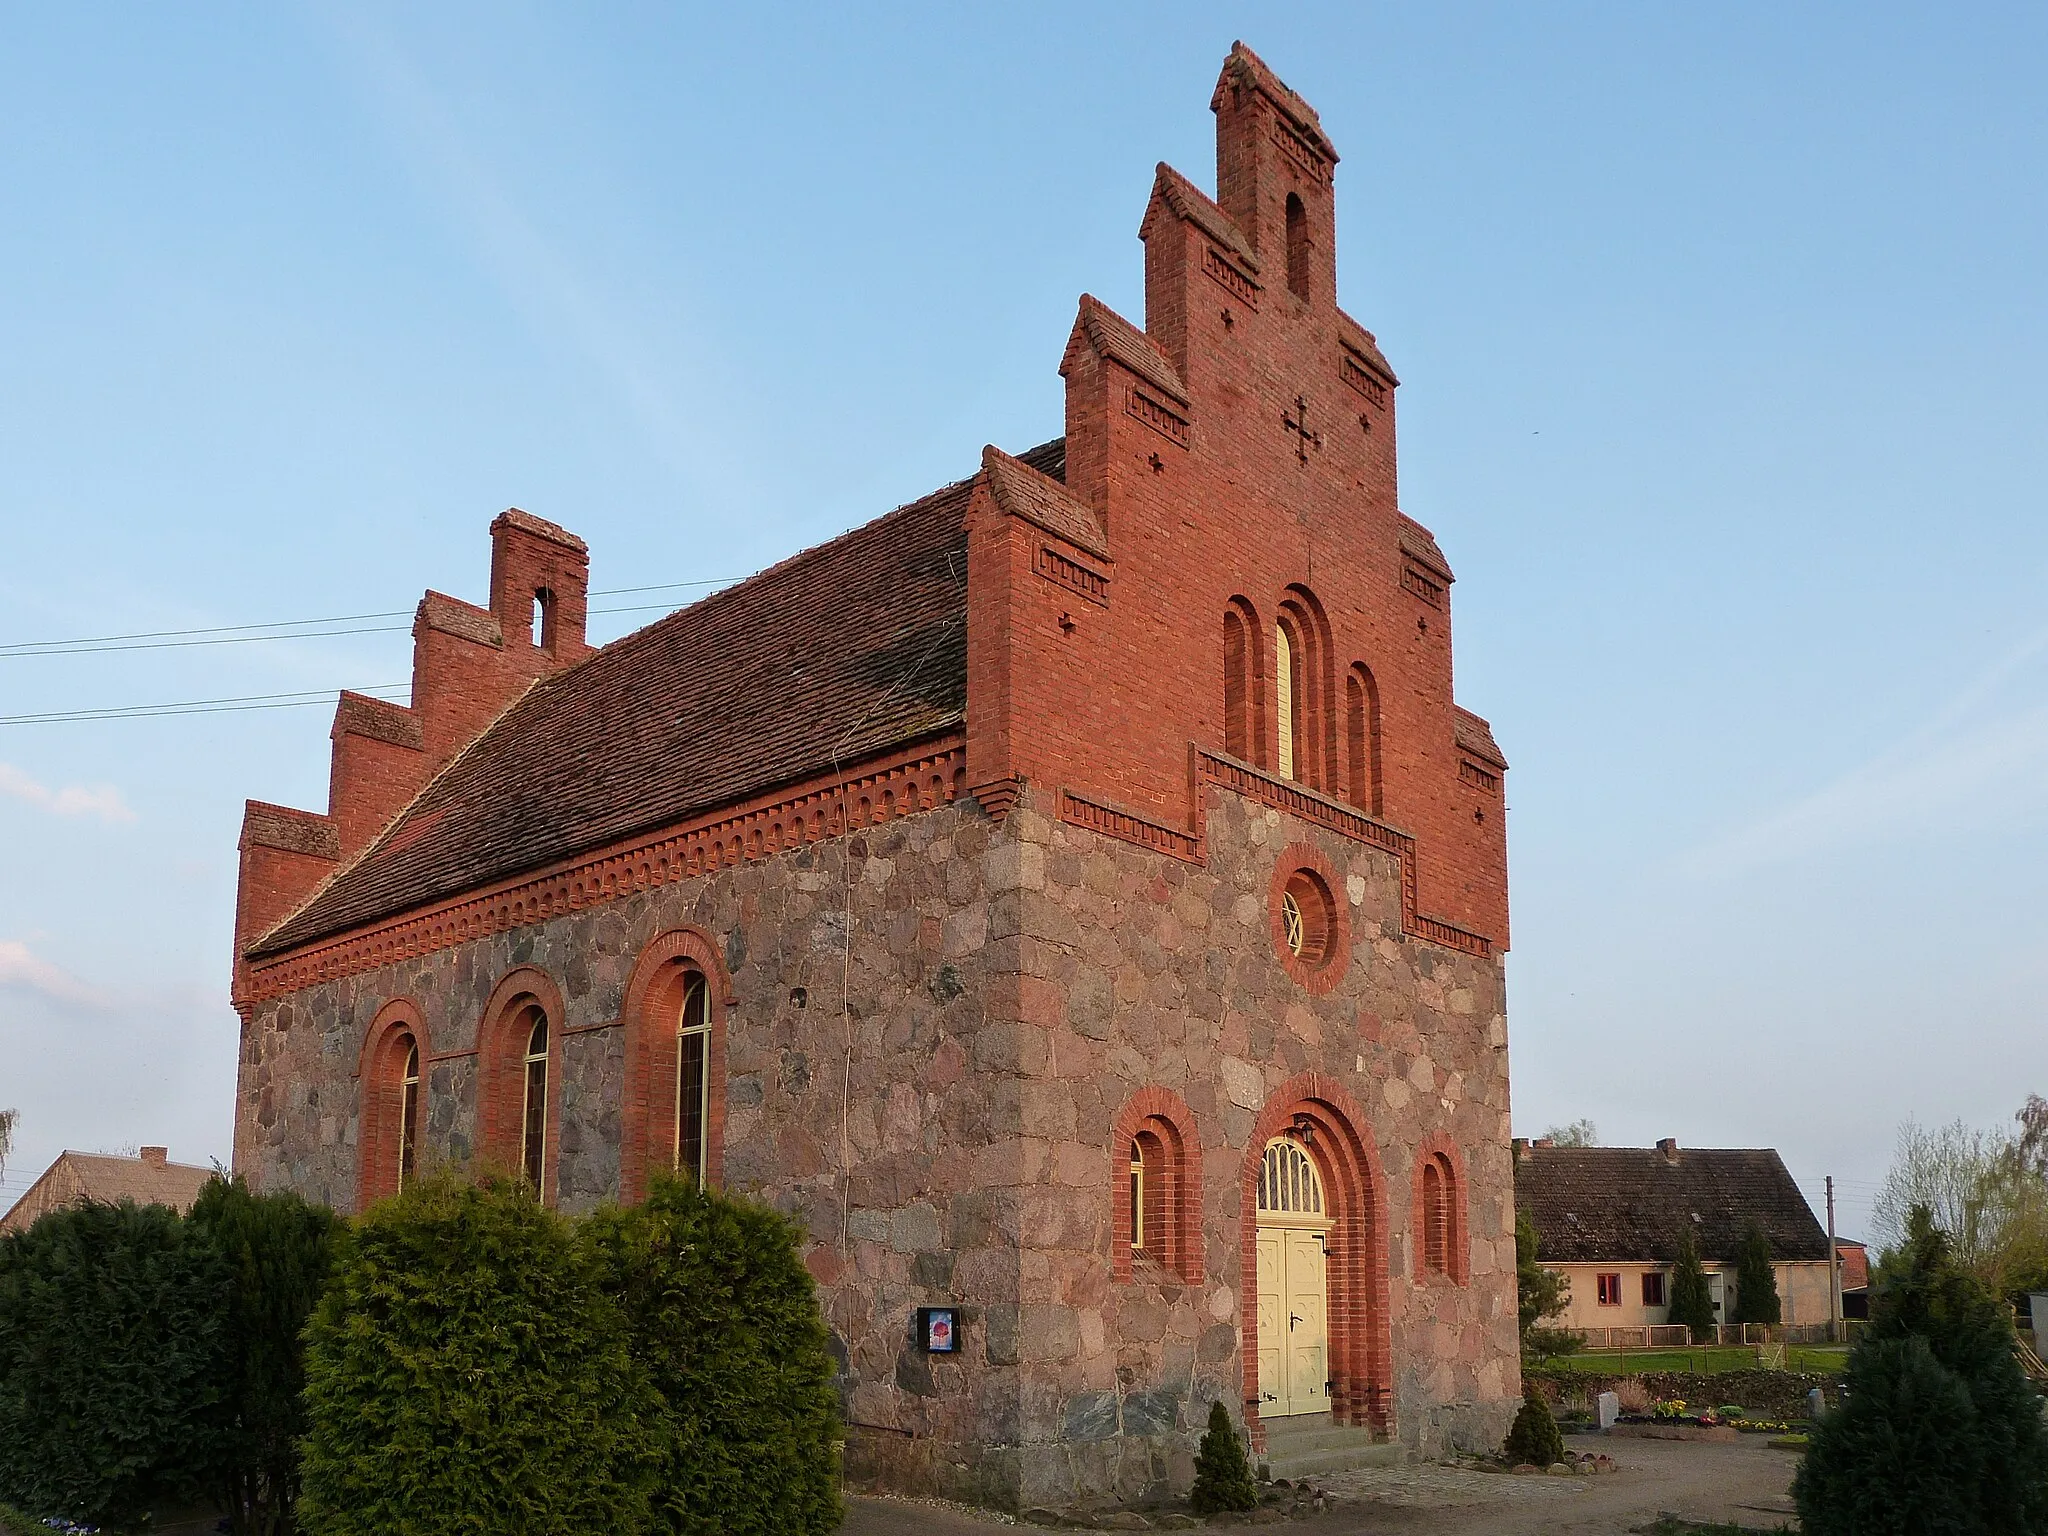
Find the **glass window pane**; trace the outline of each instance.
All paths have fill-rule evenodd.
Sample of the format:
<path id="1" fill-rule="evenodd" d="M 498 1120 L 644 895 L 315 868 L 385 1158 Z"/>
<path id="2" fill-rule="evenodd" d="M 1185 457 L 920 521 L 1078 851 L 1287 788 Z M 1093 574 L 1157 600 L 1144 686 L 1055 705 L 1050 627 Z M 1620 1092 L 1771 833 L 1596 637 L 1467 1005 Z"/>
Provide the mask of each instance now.
<path id="1" fill-rule="evenodd" d="M 709 1035 L 700 1029 L 683 1035 L 679 1041 L 677 1104 L 676 1168 L 696 1180 L 703 1179 L 706 1154 L 705 1140 L 706 1118 L 706 1048 Z"/>

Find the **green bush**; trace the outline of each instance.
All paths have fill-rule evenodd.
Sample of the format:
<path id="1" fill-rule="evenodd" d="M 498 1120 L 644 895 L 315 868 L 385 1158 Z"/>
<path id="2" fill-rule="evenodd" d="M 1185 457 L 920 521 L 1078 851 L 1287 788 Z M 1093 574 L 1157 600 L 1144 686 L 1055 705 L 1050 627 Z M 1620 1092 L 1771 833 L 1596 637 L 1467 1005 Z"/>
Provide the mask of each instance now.
<path id="1" fill-rule="evenodd" d="M 648 1426 L 660 1410 L 630 1352 L 624 1323 L 570 1225 L 505 1180 L 467 1187 L 446 1177 L 419 1181 L 358 1219 L 339 1246 L 332 1279 L 308 1327 L 301 1521 L 312 1536 L 438 1536 L 442 1533 L 644 1532 L 655 1453 Z"/>
<path id="2" fill-rule="evenodd" d="M 1841 1407 L 1828 1414 L 1814 1431 L 1792 1487 L 1805 1536 L 1916 1536 L 1920 1533 L 1968 1533 L 2027 1529 L 1984 1524 L 1977 1490 L 1985 1471 L 1977 1414 L 1962 1379 L 1941 1365 L 1923 1338 L 1905 1337 L 1873 1342 L 1854 1351 L 1845 1380 L 1847 1394 Z"/>
<path id="3" fill-rule="evenodd" d="M 1503 1448 L 1503 1459 L 1514 1465 L 1530 1464 L 1547 1468 L 1564 1457 L 1563 1438 L 1546 1399 L 1533 1384 L 1525 1384 L 1522 1405 L 1510 1429 Z"/>
<path id="4" fill-rule="evenodd" d="M 1843 1405 L 1823 1418 L 1813 1433 L 1806 1474 L 1795 1489 L 1808 1531 L 1918 1529 L 2020 1536 L 2048 1531 L 2048 1426 L 2014 1354 L 2014 1339 L 2004 1305 L 1984 1285 L 1955 1262 L 1945 1234 L 1935 1229 L 1924 1207 L 1911 1212 L 1908 1239 L 1874 1290 L 1871 1323 L 1850 1353 Z M 1843 1524 L 1836 1511 L 1877 1510 L 1893 1506 L 1943 1510 L 1939 1523 L 1916 1526 Z M 1896 1420 L 1886 1429 L 1872 1427 L 1877 1414 Z M 1956 1492 L 1942 1493 L 1952 1475 Z"/>
<path id="5" fill-rule="evenodd" d="M 1685 1222 L 1680 1228 L 1676 1244 L 1676 1257 L 1671 1281 L 1668 1317 L 1670 1322 L 1689 1326 L 1693 1343 L 1706 1342 L 1714 1337 L 1715 1318 L 1711 1293 L 1698 1250 L 1696 1237 L 1690 1224 Z"/>
<path id="6" fill-rule="evenodd" d="M 812 1279 L 799 1258 L 797 1229 L 774 1210 L 670 1177 L 657 1177 L 643 1206 L 602 1209 L 583 1228 L 602 1285 L 624 1312 L 632 1353 L 665 1406 L 655 1431 L 658 1464 L 651 1530 L 683 1536 L 807 1536 L 836 1530 L 842 1517 L 834 1445 L 839 1433 L 833 1362 Z"/>
<path id="7" fill-rule="evenodd" d="M 203 1459 L 208 1416 L 214 1411 L 230 1287 L 223 1261 L 167 1207 L 88 1204 L 46 1214 L 27 1231 L 0 1238 L 0 1498 L 35 1515 L 115 1527 L 139 1523 L 164 1500 L 192 1492 L 192 1471 Z"/>
<path id="8" fill-rule="evenodd" d="M 1769 1240 L 1757 1221 L 1748 1222 L 1738 1253 L 1738 1265 L 1732 1323 L 1776 1325 L 1781 1321 L 1782 1306 L 1777 1287 Z"/>
<path id="9" fill-rule="evenodd" d="M 1539 1366 L 1580 1353 L 1585 1347 L 1584 1336 L 1575 1330 L 1541 1327 L 1532 1327 L 1524 1334 L 1522 1342 L 1526 1361 Z"/>
<path id="10" fill-rule="evenodd" d="M 1233 1511 L 1247 1511 L 1258 1507 L 1258 1493 L 1243 1442 L 1222 1401 L 1212 1402 L 1206 1431 L 1199 1446 L 1189 1503 L 1194 1512 L 1203 1515 Z"/>
<path id="11" fill-rule="evenodd" d="M 221 1395 L 212 1416 L 203 1476 L 215 1500 L 228 1516 L 235 1536 L 281 1536 L 291 1531 L 298 1488 L 299 1438 L 305 1433 L 303 1332 L 328 1278 L 335 1226 L 334 1213 L 289 1193 L 255 1196 L 243 1180 L 216 1178 L 202 1191 L 187 1220 L 188 1231 L 219 1254 L 231 1284 L 218 1381 Z"/>

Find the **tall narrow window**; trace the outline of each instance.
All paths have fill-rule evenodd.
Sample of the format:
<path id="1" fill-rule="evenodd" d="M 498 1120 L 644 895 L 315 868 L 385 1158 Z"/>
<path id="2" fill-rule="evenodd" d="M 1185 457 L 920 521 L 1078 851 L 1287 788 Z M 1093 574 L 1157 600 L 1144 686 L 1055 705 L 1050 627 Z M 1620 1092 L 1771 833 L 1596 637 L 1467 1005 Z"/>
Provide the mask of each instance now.
<path id="1" fill-rule="evenodd" d="M 1305 206 L 1298 194 L 1289 193 L 1285 208 L 1288 286 L 1296 297 L 1306 300 L 1310 297 L 1310 249 Z"/>
<path id="2" fill-rule="evenodd" d="M 1141 1143 L 1134 1140 L 1131 1146 L 1130 1161 L 1130 1195 L 1132 1219 L 1131 1230 L 1131 1246 L 1134 1251 L 1141 1251 L 1146 1247 L 1145 1196 L 1145 1165 Z"/>
<path id="3" fill-rule="evenodd" d="M 415 1173 L 417 1152 L 417 1117 L 420 1083 L 420 1056 L 416 1041 L 408 1041 L 406 1058 L 401 1081 L 398 1163 L 398 1186 L 401 1191 Z"/>
<path id="4" fill-rule="evenodd" d="M 711 1024 L 709 986 L 703 973 L 691 971 L 685 981 L 678 1025 L 676 1137 L 673 1152 L 673 1168 L 700 1183 L 705 1177 L 708 1158 L 707 1136 L 709 1124 L 709 1078 L 708 1065 Z"/>
<path id="5" fill-rule="evenodd" d="M 1295 728 L 1295 671 L 1294 648 L 1287 627 L 1280 625 L 1275 627 L 1275 681 L 1277 708 L 1278 772 L 1282 777 L 1293 778 L 1296 773 Z"/>
<path id="6" fill-rule="evenodd" d="M 535 590 L 533 603 L 532 644 L 551 653 L 554 649 L 556 641 L 555 626 L 555 596 L 551 589 L 542 588 Z"/>
<path id="7" fill-rule="evenodd" d="M 548 1058 L 548 1023 L 546 1014 L 536 1009 L 527 1042 L 524 1064 L 523 1137 L 523 1173 L 537 1195 L 543 1190 L 547 1120 Z"/>

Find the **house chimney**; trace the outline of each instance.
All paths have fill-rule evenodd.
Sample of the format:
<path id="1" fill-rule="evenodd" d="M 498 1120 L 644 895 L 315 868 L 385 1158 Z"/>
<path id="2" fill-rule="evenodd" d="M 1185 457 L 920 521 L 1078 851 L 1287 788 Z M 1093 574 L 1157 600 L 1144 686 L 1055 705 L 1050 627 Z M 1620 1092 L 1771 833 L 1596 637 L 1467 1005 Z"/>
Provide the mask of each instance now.
<path id="1" fill-rule="evenodd" d="M 1525 1161 L 1529 1158 L 1530 1146 L 1528 1138 L 1512 1138 L 1511 1143 L 1514 1159 L 1518 1163 Z"/>
<path id="2" fill-rule="evenodd" d="M 1656 1145 L 1658 1151 L 1668 1164 L 1674 1164 L 1678 1161 L 1679 1149 L 1675 1138 L 1665 1138 L 1658 1141 Z"/>
<path id="3" fill-rule="evenodd" d="M 147 1168 L 162 1170 L 167 1164 L 167 1148 L 163 1146 L 142 1146 L 140 1150 L 140 1159 Z"/>
<path id="4" fill-rule="evenodd" d="M 1555 1143 L 1554 1138 L 1539 1138 L 1533 1141 L 1533 1147 L 1547 1149 L 1555 1147 Z"/>

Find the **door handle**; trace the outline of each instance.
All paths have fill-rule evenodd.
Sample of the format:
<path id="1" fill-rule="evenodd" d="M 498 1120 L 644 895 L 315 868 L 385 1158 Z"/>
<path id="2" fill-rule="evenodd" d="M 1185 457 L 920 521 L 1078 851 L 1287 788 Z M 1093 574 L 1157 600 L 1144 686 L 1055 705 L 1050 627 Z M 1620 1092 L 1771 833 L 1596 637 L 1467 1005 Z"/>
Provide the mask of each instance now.
<path id="1" fill-rule="evenodd" d="M 1290 1328 L 1299 1324 L 1303 1319 L 1296 1315 L 1290 1314 Z"/>

